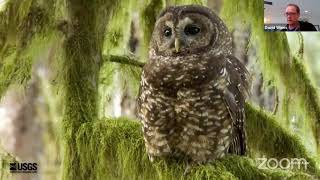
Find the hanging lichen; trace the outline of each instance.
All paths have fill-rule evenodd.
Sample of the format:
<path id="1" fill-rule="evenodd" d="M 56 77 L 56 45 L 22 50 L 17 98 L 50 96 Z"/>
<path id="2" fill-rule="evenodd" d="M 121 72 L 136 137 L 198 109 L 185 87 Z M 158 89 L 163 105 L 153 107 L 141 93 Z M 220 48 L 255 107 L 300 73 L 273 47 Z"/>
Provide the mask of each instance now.
<path id="1" fill-rule="evenodd" d="M 109 27 L 106 34 L 105 44 L 104 48 L 105 60 L 100 70 L 100 75 L 99 79 L 101 83 L 99 87 L 99 95 L 101 100 L 99 110 L 99 117 L 104 117 L 106 113 L 105 109 L 112 106 L 111 101 L 113 97 L 114 99 L 116 93 L 121 93 L 130 89 L 133 94 L 137 94 L 140 75 L 140 68 L 138 68 L 121 64 L 115 63 L 109 61 L 110 55 L 130 55 L 133 53 L 128 51 L 128 46 L 130 37 L 131 23 L 136 19 L 133 19 L 133 11 L 137 11 L 137 5 L 132 1 L 122 0 L 124 1 L 120 1 L 118 7 L 114 9 L 110 19 Z M 113 82 L 116 80 L 118 82 Z"/>
<path id="2" fill-rule="evenodd" d="M 37 56 L 50 46 L 53 40 L 57 38 L 52 34 L 53 29 L 51 25 L 52 22 L 49 16 L 50 14 L 47 10 L 38 3 L 38 1 L 33 0 L 17 1 L 13 0 L 7 2 L 5 10 L 0 13 L 1 22 L 0 31 L 0 36 L 2 36 L 0 51 L 0 98 L 11 84 L 19 84 L 26 85 L 31 76 L 32 66 L 34 63 Z M 50 1 L 51 5 L 55 5 L 53 1 Z"/>

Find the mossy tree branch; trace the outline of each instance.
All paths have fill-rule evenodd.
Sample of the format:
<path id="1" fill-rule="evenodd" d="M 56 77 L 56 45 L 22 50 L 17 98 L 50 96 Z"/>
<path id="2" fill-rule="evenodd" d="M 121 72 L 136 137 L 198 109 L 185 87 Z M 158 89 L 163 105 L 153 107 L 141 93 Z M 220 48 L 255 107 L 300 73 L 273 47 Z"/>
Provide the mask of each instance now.
<path id="1" fill-rule="evenodd" d="M 312 174 L 316 174 L 320 175 L 319 166 L 316 162 L 313 157 L 311 157 L 298 137 L 288 132 L 285 128 L 281 127 L 278 120 L 268 112 L 254 108 L 252 105 L 246 104 L 245 110 L 246 112 L 246 129 L 248 136 L 248 140 L 250 151 L 259 152 L 268 156 L 280 159 L 283 158 L 304 158 L 311 164 L 308 167 L 307 172 Z"/>
<path id="2" fill-rule="evenodd" d="M 117 63 L 123 64 L 130 65 L 138 67 L 143 67 L 145 63 L 139 61 L 135 58 L 131 56 L 127 55 L 119 56 L 121 55 L 104 55 L 103 57 L 104 61 L 116 62 Z"/>
<path id="3" fill-rule="evenodd" d="M 143 136 L 141 130 L 141 124 L 135 121 L 122 118 L 118 119 L 107 119 L 83 124 L 77 134 L 75 141 L 77 145 L 77 150 L 85 161 L 86 167 L 80 166 L 80 173 L 84 174 L 86 171 L 95 172 L 94 174 L 86 174 L 88 179 L 126 179 L 130 177 L 132 179 L 226 179 L 283 179 L 287 178 L 298 179 L 310 179 L 320 177 L 319 172 L 314 161 L 308 154 L 299 140 L 282 128 L 280 126 L 273 117 L 247 104 L 246 107 L 246 114 L 249 120 L 247 124 L 249 142 L 249 148 L 265 152 L 270 157 L 279 159 L 285 157 L 289 158 L 296 157 L 305 158 L 310 163 L 308 167 L 305 171 L 293 170 L 294 171 L 277 169 L 270 170 L 266 169 L 259 169 L 257 163 L 254 158 L 239 156 L 230 156 L 217 160 L 212 163 L 195 167 L 191 171 L 187 177 L 183 176 L 186 165 L 183 160 L 171 160 L 173 159 L 162 160 L 155 163 L 149 162 L 145 150 Z M 258 142 L 258 145 L 254 145 L 258 137 L 262 137 L 262 140 Z M 83 168 L 90 168 L 90 170 L 82 169 Z"/>

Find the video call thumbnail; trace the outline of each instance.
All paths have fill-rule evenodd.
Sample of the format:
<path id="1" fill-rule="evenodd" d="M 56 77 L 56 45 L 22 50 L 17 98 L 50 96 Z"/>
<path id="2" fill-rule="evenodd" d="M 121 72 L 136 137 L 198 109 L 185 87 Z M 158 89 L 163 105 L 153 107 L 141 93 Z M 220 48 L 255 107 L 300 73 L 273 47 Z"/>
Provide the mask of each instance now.
<path id="1" fill-rule="evenodd" d="M 264 3 L 264 30 L 267 31 L 309 31 L 320 31 L 319 23 L 320 25 L 320 0 L 265 0 Z"/>

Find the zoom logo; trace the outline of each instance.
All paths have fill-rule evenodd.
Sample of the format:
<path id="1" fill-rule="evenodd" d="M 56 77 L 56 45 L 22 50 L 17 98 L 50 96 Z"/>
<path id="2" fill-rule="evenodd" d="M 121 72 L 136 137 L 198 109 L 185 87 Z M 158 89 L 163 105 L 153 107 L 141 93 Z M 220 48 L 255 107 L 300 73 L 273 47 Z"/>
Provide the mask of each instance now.
<path id="1" fill-rule="evenodd" d="M 297 168 L 300 169 L 304 167 L 305 170 L 307 170 L 307 167 L 309 163 L 306 159 L 302 158 L 284 158 L 280 159 L 272 158 L 257 158 L 257 162 L 259 170 L 260 169 L 273 169 L 280 168 L 286 170 L 290 169 L 291 171 L 293 168 Z"/>
<path id="2" fill-rule="evenodd" d="M 17 163 L 10 163 L 10 172 L 13 173 L 36 173 L 37 171 L 37 165 L 38 167 L 37 163 L 21 163 L 15 162 Z"/>

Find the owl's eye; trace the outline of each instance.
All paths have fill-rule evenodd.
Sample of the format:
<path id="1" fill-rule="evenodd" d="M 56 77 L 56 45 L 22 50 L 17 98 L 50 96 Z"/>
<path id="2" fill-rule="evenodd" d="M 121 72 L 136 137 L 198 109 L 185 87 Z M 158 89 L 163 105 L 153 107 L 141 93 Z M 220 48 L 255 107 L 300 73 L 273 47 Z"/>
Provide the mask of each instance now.
<path id="1" fill-rule="evenodd" d="M 200 28 L 195 25 L 187 25 L 184 29 L 184 33 L 187 35 L 195 35 L 199 33 L 200 32 Z"/>
<path id="2" fill-rule="evenodd" d="M 164 31 L 164 36 L 166 37 L 170 37 L 172 35 L 172 31 L 171 28 L 166 28 Z"/>

